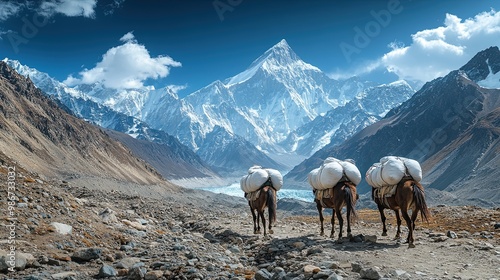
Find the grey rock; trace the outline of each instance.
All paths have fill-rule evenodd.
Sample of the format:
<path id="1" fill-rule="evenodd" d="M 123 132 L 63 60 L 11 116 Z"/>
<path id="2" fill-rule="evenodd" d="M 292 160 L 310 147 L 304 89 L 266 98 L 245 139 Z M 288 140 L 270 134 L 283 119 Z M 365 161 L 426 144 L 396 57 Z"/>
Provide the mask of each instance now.
<path id="1" fill-rule="evenodd" d="M 105 278 L 117 276 L 117 272 L 112 266 L 105 264 L 100 268 L 97 278 Z"/>
<path id="2" fill-rule="evenodd" d="M 71 271 L 69 272 L 64 272 L 53 274 L 51 275 L 52 279 L 62 279 L 67 280 L 72 279 L 76 279 L 77 273 Z"/>
<path id="3" fill-rule="evenodd" d="M 81 249 L 75 252 L 71 257 L 73 261 L 78 262 L 87 262 L 91 260 L 100 258 L 102 254 L 102 250 L 98 248 L 89 248 L 85 249 Z"/>
<path id="4" fill-rule="evenodd" d="M 326 279 L 329 280 L 342 280 L 345 279 L 341 276 L 335 273 L 333 273 Z"/>
<path id="5" fill-rule="evenodd" d="M 133 267 L 135 264 L 140 262 L 140 260 L 139 258 L 131 257 L 127 257 L 129 258 L 124 258 L 120 260 L 120 261 L 115 264 L 115 267 L 118 268 L 122 269 L 123 268 L 127 269 Z"/>
<path id="6" fill-rule="evenodd" d="M 255 280 L 270 280 L 272 276 L 272 274 L 266 269 L 261 269 L 255 273 Z"/>
<path id="7" fill-rule="evenodd" d="M 127 279 L 134 280 L 142 280 L 145 276 L 147 271 L 146 270 L 144 267 L 134 267 L 129 270 L 128 277 Z"/>
<path id="8" fill-rule="evenodd" d="M 363 266 L 359 263 L 352 263 L 351 265 L 353 273 L 354 272 L 360 273 L 363 268 Z"/>
<path id="9" fill-rule="evenodd" d="M 379 271 L 374 268 L 367 268 L 365 269 L 361 269 L 360 274 L 361 278 L 377 280 L 382 278 L 383 277 L 380 273 Z"/>
<path id="10" fill-rule="evenodd" d="M 33 255 L 28 253 L 14 252 L 8 252 L 0 249 L 0 271 L 8 271 L 13 268 L 16 270 L 23 270 L 27 267 L 31 266 L 36 260 Z"/>
<path id="11" fill-rule="evenodd" d="M 458 237 L 456 233 L 453 231 L 447 231 L 447 235 L 446 233 L 447 237 L 448 237 L 452 239 L 456 239 Z"/>

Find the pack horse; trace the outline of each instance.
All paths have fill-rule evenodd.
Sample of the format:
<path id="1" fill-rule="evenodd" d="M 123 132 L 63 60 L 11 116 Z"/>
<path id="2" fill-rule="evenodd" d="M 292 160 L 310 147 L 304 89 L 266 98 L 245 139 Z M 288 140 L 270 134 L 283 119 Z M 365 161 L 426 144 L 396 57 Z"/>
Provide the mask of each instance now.
<path id="1" fill-rule="evenodd" d="M 351 224 L 356 216 L 355 204 L 358 196 L 356 191 L 356 187 L 361 180 L 361 175 L 358 169 L 352 160 L 347 160 L 343 161 L 330 157 L 324 160 L 321 166 L 311 171 L 308 176 L 309 182 L 313 189 L 316 204 L 319 214 L 321 228 L 320 229 L 320 235 L 324 235 L 324 225 L 323 208 L 332 209 L 331 223 L 332 227 L 330 237 L 333 238 L 335 230 L 335 215 L 339 222 L 339 233 L 338 238 L 342 239 L 343 225 L 342 209 L 346 206 L 347 230 L 348 237 L 352 237 L 351 230 Z"/>
<path id="2" fill-rule="evenodd" d="M 272 226 L 276 221 L 277 199 L 277 193 L 281 188 L 283 184 L 283 178 L 280 172 L 274 169 L 265 168 L 265 169 L 259 166 L 254 166 L 249 169 L 247 174 L 242 177 L 240 181 L 240 188 L 245 192 L 245 197 L 248 201 L 253 220 L 254 230 L 254 234 L 261 234 L 260 224 L 260 220 L 262 220 L 263 230 L 264 237 L 267 235 L 266 228 L 266 220 L 264 214 L 265 208 L 268 207 L 268 223 L 269 233 L 273 234 Z"/>
<path id="3" fill-rule="evenodd" d="M 365 177 L 369 185 L 372 185 L 372 198 L 377 205 L 383 226 L 383 236 L 387 236 L 386 219 L 383 209 L 391 209 L 396 213 L 397 229 L 395 239 L 400 239 L 401 235 L 401 222 L 400 211 L 407 224 L 408 230 L 408 236 L 406 242 L 409 248 L 414 248 L 414 237 L 415 223 L 419 212 L 422 220 L 428 221 L 430 217 L 430 213 L 425 200 L 425 194 L 423 186 L 419 183 L 422 178 L 422 173 L 420 165 L 417 161 L 401 157 L 388 156 L 381 159 L 380 162 L 373 164 L 368 170 Z M 411 209 L 411 216 L 408 214 Z"/>

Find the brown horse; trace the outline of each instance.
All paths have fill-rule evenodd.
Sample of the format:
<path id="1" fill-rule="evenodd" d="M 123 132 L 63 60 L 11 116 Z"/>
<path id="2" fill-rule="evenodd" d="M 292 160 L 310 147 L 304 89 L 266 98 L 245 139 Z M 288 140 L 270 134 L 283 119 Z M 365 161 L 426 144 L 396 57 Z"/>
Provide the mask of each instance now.
<path id="1" fill-rule="evenodd" d="M 404 179 L 399 182 L 396 188 L 395 194 L 389 197 L 381 198 L 375 194 L 376 190 L 372 187 L 372 198 L 377 205 L 381 218 L 383 226 L 383 236 L 387 236 L 386 219 L 384 213 L 384 209 L 390 209 L 395 211 L 397 223 L 397 231 L 395 239 L 400 239 L 401 235 L 401 220 L 399 212 L 400 211 L 407 224 L 408 230 L 408 236 L 406 242 L 409 248 L 415 248 L 414 241 L 413 232 L 415 228 L 415 221 L 420 211 L 422 220 L 428 221 L 430 217 L 430 213 L 427 207 L 423 186 L 418 182 L 412 179 Z M 408 209 L 412 211 L 411 218 L 408 213 Z"/>
<path id="2" fill-rule="evenodd" d="M 264 232 L 264 237 L 267 234 L 266 229 L 266 221 L 264 217 L 264 211 L 266 207 L 268 208 L 269 220 L 269 233 L 273 234 L 272 226 L 276 219 L 276 211 L 277 207 L 276 196 L 276 191 L 272 185 L 271 180 L 269 180 L 263 184 L 259 190 L 260 192 L 259 197 L 255 200 L 249 200 L 249 204 L 253 219 L 254 229 L 254 234 L 261 234 L 260 228 L 259 217 L 262 221 Z"/>
<path id="3" fill-rule="evenodd" d="M 323 213 L 323 208 L 332 209 L 332 214 L 331 221 L 332 227 L 330 237 L 334 238 L 335 216 L 336 214 L 339 221 L 340 231 L 338 237 L 341 240 L 343 228 L 343 220 L 341 210 L 345 206 L 347 211 L 346 215 L 347 221 L 347 231 L 348 237 L 352 237 L 350 224 L 357 215 L 354 207 L 357 199 L 356 186 L 355 184 L 349 181 L 343 181 L 338 183 L 332 188 L 328 190 L 328 196 L 320 199 L 315 198 L 315 200 L 319 214 L 321 226 L 320 235 L 324 236 Z M 321 190 L 315 190 L 316 192 Z"/>

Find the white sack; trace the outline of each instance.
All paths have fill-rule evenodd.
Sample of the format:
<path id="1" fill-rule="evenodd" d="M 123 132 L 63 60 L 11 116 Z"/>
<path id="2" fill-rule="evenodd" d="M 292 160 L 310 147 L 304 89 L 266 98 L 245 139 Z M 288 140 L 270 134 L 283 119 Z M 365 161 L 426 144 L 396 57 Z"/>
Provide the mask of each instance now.
<path id="1" fill-rule="evenodd" d="M 246 175 L 246 179 L 245 180 L 240 180 L 240 185 L 241 189 L 246 193 L 248 193 L 256 191 L 267 181 L 268 177 L 269 176 L 267 171 L 263 169 L 259 169 L 255 168 L 251 174 Z M 244 184 L 241 184 L 243 181 L 244 181 Z"/>
<path id="2" fill-rule="evenodd" d="M 345 174 L 350 181 L 356 185 L 358 185 L 361 181 L 361 174 L 359 170 L 353 163 L 346 161 L 339 161 L 339 162 L 341 165 Z"/>
<path id="3" fill-rule="evenodd" d="M 326 158 L 321 166 L 317 168 L 312 170 L 308 175 L 308 180 L 313 189 L 322 190 L 328 189 L 333 187 L 346 176 L 348 180 L 349 180 L 355 184 L 359 184 L 361 180 L 361 174 L 358 168 L 351 162 L 347 160 L 344 161 L 331 157 Z"/>
<path id="4" fill-rule="evenodd" d="M 248 171 L 248 175 L 243 176 L 240 181 L 240 188 L 246 193 L 253 192 L 259 190 L 262 185 L 270 178 L 274 188 L 278 191 L 283 185 L 283 177 L 281 173 L 277 170 L 273 169 L 264 169 L 259 166 L 252 166 Z"/>
<path id="5" fill-rule="evenodd" d="M 333 161 L 327 163 L 323 165 L 322 166 L 319 172 L 319 185 L 320 189 L 327 189 L 332 188 L 342 179 L 343 173 L 343 169 L 341 164 L 337 161 Z"/>
<path id="6" fill-rule="evenodd" d="M 368 170 L 365 175 L 368 184 L 376 188 L 385 186 L 398 184 L 402 180 L 404 176 L 409 175 L 416 181 L 422 181 L 422 171 L 419 163 L 415 160 L 402 157 L 387 156 L 382 158 L 381 158 L 379 163 L 374 163 Z"/>
<path id="7" fill-rule="evenodd" d="M 365 179 L 370 186 L 374 186 L 374 182 L 372 180 L 372 174 L 377 167 L 381 165 L 379 163 L 375 163 L 368 169 L 365 175 Z"/>
<path id="8" fill-rule="evenodd" d="M 339 160 L 333 157 L 328 157 L 323 161 L 323 165 L 333 162 L 338 162 Z"/>
<path id="9" fill-rule="evenodd" d="M 248 174 L 251 174 L 257 170 L 262 169 L 262 167 L 260 166 L 255 165 L 251 167 L 250 167 L 248 171 Z"/>
<path id="10" fill-rule="evenodd" d="M 271 179 L 272 184 L 274 189 L 277 191 L 279 191 L 283 185 L 283 177 L 281 173 L 277 170 L 267 168 L 269 169 L 265 169 L 268 173 Z"/>
<path id="11" fill-rule="evenodd" d="M 320 189 L 318 181 L 318 174 L 320 169 L 319 167 L 310 171 L 308 175 L 308 179 L 309 183 L 313 189 Z"/>
<path id="12" fill-rule="evenodd" d="M 402 158 L 409 174 L 415 181 L 419 182 L 421 181 L 423 177 L 422 174 L 422 170 L 420 165 L 418 161 L 411 159 L 406 158 Z"/>
<path id="13" fill-rule="evenodd" d="M 406 169 L 403 161 L 399 159 L 395 158 L 389 158 L 382 166 L 382 181 L 384 182 L 379 182 L 385 185 L 395 185 L 399 183 L 404 176 L 405 174 Z"/>

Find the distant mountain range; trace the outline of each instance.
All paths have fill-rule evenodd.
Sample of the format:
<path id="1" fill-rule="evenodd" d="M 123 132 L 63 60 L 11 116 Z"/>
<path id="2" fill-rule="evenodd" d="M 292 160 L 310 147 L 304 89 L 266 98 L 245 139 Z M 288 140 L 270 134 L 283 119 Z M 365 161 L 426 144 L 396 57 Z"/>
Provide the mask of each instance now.
<path id="1" fill-rule="evenodd" d="M 80 178 L 97 177 L 130 182 L 144 185 L 161 184 L 174 188 L 175 186 L 165 181 L 160 174 L 145 161 L 133 156 L 129 150 L 119 142 L 112 139 L 101 128 L 86 122 L 66 112 L 53 100 L 48 97 L 28 79 L 20 75 L 4 62 L 0 61 L 0 158 L 7 158 L 17 164 L 11 168 L 27 171 L 37 175 L 41 178 L 65 180 Z"/>
<path id="2" fill-rule="evenodd" d="M 485 206 L 499 205 L 500 197 L 500 187 L 495 182 L 499 178 L 500 154 L 499 138 L 500 134 L 500 54 L 498 47 L 491 47 L 479 53 L 460 69 L 451 72 L 446 76 L 427 83 L 407 101 L 392 110 L 381 120 L 365 128 L 339 145 L 327 145 L 289 172 L 284 179 L 289 183 L 298 187 L 307 187 L 306 178 L 308 172 L 318 165 L 328 156 L 343 158 L 353 158 L 361 171 L 366 172 L 370 165 L 387 155 L 392 155 L 408 157 L 418 160 L 422 164 L 424 176 L 423 184 L 429 188 L 448 192 L 448 198 L 442 202 L 459 203 L 468 203 Z M 370 191 L 364 180 L 358 187 L 362 194 Z"/>
<path id="3" fill-rule="evenodd" d="M 105 88 L 101 84 L 81 85 L 71 88 L 53 79 L 48 75 L 11 60 L 5 60 L 22 74 L 31 78 L 37 86 L 58 99 L 78 116 L 96 124 L 128 134 L 136 138 L 156 142 L 170 142 L 161 137 L 174 136 L 216 171 L 225 175 L 238 175 L 252 165 L 257 164 L 286 171 L 324 146 L 331 143 L 337 144 L 348 138 L 354 133 L 380 119 L 391 109 L 409 98 L 415 91 L 404 81 L 381 85 L 354 77 L 346 80 L 333 80 L 319 69 L 303 61 L 295 54 L 286 41 L 282 40 L 259 57 L 244 71 L 223 81 L 216 81 L 182 99 L 169 89 L 142 88 L 135 90 L 118 90 Z M 163 131 L 169 134 L 161 135 L 156 131 Z"/>
<path id="4" fill-rule="evenodd" d="M 195 177 L 199 178 L 208 177 L 215 177 L 220 176 L 214 170 L 189 148 L 182 144 L 174 137 L 160 130 L 154 129 L 147 124 L 136 118 L 116 111 L 108 106 L 99 103 L 85 93 L 69 87 L 46 74 L 27 66 L 21 65 L 18 61 L 8 60 L 3 60 L 21 74 L 30 78 L 36 86 L 51 97 L 60 102 L 63 107 L 76 116 L 96 125 L 127 134 L 139 140 L 144 140 L 145 142 L 134 142 L 126 137 L 118 137 L 120 134 L 113 134 L 117 140 L 122 141 L 132 149 L 138 157 L 144 157 L 143 159 L 148 160 L 166 179 L 176 179 L 188 177 Z M 157 154 L 162 154 L 162 157 L 158 157 L 154 160 L 148 155 L 150 150 L 155 150 Z M 143 151 L 138 150 L 139 146 L 145 150 Z M 151 147 L 146 147 L 148 142 Z M 137 143 L 143 143 L 139 145 Z"/>
<path id="5" fill-rule="evenodd" d="M 156 89 L 120 90 L 108 89 L 99 84 L 81 85 L 71 88 L 45 74 L 6 58 L 1 64 L 3 96 L 0 142 L 4 147 L 4 156 L 15 157 L 38 172 L 51 174 L 58 170 L 83 170 L 90 174 L 109 174 L 114 178 L 126 178 L 123 168 L 137 171 L 144 167 L 151 181 L 161 180 L 161 176 L 168 179 L 238 177 L 253 164 L 289 171 L 285 178 L 285 187 L 309 188 L 306 175 L 327 157 L 352 158 L 363 173 L 375 162 L 385 155 L 405 156 L 420 161 L 424 172 L 424 184 L 437 201 L 459 204 L 469 203 L 485 206 L 498 205 L 500 190 L 496 183 L 499 174 L 500 98 L 500 52 L 497 46 L 480 52 L 461 68 L 427 83 L 416 93 L 406 81 L 399 81 L 380 85 L 354 77 L 343 81 L 331 79 L 317 68 L 301 60 L 283 40 L 259 57 L 243 72 L 223 81 L 217 81 L 181 99 L 169 88 Z M 75 119 L 71 114 L 110 130 L 104 131 Z M 363 180 L 358 187 L 361 194 L 370 190 Z M 132 180 L 146 182 L 146 177 L 133 175 Z M 50 159 L 51 164 L 42 167 L 39 160 Z M 34 85 L 50 96 L 42 96 Z M 27 78 L 19 76 L 7 64 Z M 30 161 L 30 154 L 39 159 Z M 14 108 L 21 114 L 13 116 Z M 122 159 L 118 153 L 127 153 Z M 142 162 L 137 167 L 133 161 Z"/>

